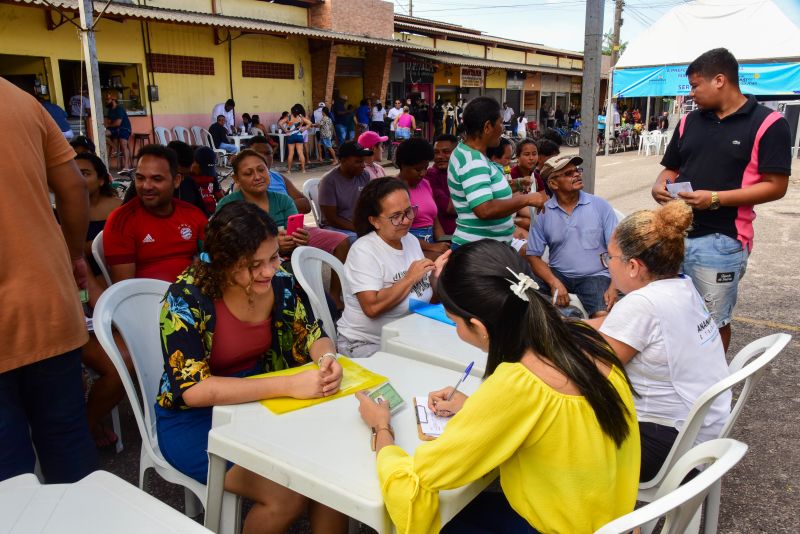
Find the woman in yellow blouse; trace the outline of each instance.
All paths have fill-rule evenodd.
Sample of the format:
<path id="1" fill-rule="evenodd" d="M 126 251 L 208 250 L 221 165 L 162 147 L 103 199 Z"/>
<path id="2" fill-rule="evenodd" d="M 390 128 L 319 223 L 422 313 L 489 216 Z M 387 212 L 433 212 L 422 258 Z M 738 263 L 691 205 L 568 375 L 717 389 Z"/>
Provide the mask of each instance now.
<path id="1" fill-rule="evenodd" d="M 359 394 L 361 416 L 376 436 L 378 474 L 387 508 L 400 533 L 438 532 L 440 528 L 438 491 L 465 485 L 498 467 L 503 493 L 483 493 L 447 525 L 443 532 L 518 532 L 567 533 L 590 532 L 633 509 L 637 495 L 640 447 L 630 384 L 622 366 L 612 351 L 593 330 L 581 322 L 565 322 L 547 299 L 538 293 L 525 262 L 508 246 L 489 239 L 461 246 L 452 255 L 439 280 L 437 291 L 461 339 L 488 352 L 487 377 L 476 393 L 469 398 L 457 391 L 448 402 L 452 387 L 429 394 L 429 405 L 440 415 L 455 414 L 439 439 L 419 445 L 412 458 L 395 445 L 388 407 Z"/>

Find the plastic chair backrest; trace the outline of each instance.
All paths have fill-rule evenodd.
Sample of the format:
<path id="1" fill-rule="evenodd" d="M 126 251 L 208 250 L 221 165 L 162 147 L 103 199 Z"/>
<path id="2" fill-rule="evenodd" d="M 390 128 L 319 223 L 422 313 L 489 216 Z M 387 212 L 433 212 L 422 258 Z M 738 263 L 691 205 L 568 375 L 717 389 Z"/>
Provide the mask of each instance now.
<path id="1" fill-rule="evenodd" d="M 131 279 L 114 284 L 103 292 L 95 308 L 93 318 L 95 335 L 115 367 L 121 379 L 133 411 L 142 439 L 143 446 L 147 448 L 151 457 L 156 455 L 154 451 L 157 447 L 154 406 L 160 380 L 164 372 L 159 321 L 162 302 L 169 285 L 166 281 L 150 279 Z M 138 379 L 140 396 L 136 388 L 113 338 L 112 325 L 121 334 L 131 357 Z"/>
<path id="2" fill-rule="evenodd" d="M 744 387 L 732 410 L 728 420 L 720 433 L 720 438 L 729 435 L 732 428 L 753 388 L 763 373 L 765 366 L 773 360 L 788 343 L 791 338 L 788 334 L 780 333 L 756 340 L 740 351 L 729 366 L 730 375 L 709 388 L 696 400 L 665 461 L 658 473 L 649 481 L 643 482 L 639 485 L 640 490 L 661 486 L 663 480 L 677 459 L 687 452 L 693 446 L 707 414 L 716 398 L 744 381 Z M 758 354 L 762 354 L 752 361 Z"/>
<path id="3" fill-rule="evenodd" d="M 308 296 L 315 316 L 322 320 L 324 328 L 329 337 L 335 341 L 337 337 L 336 327 L 330 312 L 325 294 L 322 275 L 322 263 L 326 264 L 337 274 L 342 285 L 342 291 L 344 295 L 350 294 L 349 286 L 344 274 L 344 266 L 337 258 L 326 252 L 316 248 L 306 246 L 302 246 L 295 249 L 291 259 L 292 270 L 296 279 Z"/>
<path id="4" fill-rule="evenodd" d="M 697 522 L 700 506 L 713 488 L 721 484 L 721 479 L 743 458 L 748 448 L 746 444 L 732 439 L 715 439 L 703 443 L 686 452 L 675 464 L 666 477 L 654 501 L 601 527 L 594 534 L 621 534 L 631 532 L 637 527 L 641 527 L 641 534 L 650 534 L 661 517 L 666 517 L 664 524 L 660 530 L 661 534 L 681 534 L 691 531 L 690 524 L 700 526 Z M 687 474 L 697 467 L 705 464 L 711 464 L 691 480 L 681 485 Z"/>
<path id="5" fill-rule="evenodd" d="M 217 148 L 214 143 L 213 138 L 209 131 L 201 127 L 201 134 L 203 138 L 203 142 L 202 145 L 215 149 Z"/>
<path id="6" fill-rule="evenodd" d="M 318 191 L 321 180 L 320 178 L 313 178 L 306 181 L 303 185 L 303 194 L 308 198 L 311 203 L 312 211 L 316 224 L 319 226 L 321 225 L 321 214 L 318 202 Z"/>
<path id="7" fill-rule="evenodd" d="M 194 144 L 198 146 L 206 146 L 203 137 L 202 131 L 202 127 L 198 126 L 194 126 L 190 129 L 194 138 Z"/>
<path id="8" fill-rule="evenodd" d="M 102 229 L 94 239 L 93 239 L 91 247 L 93 258 L 98 265 L 105 280 L 108 286 L 112 286 L 112 281 L 109 273 L 104 254 L 103 235 Z"/>
<path id="9" fill-rule="evenodd" d="M 192 143 L 190 131 L 186 128 L 181 126 L 177 126 L 173 128 L 173 130 L 176 139 L 187 144 L 191 145 Z"/>
<path id="10" fill-rule="evenodd" d="M 167 128 L 163 127 L 155 127 L 155 134 L 159 144 L 166 146 L 172 139 L 172 134 Z"/>

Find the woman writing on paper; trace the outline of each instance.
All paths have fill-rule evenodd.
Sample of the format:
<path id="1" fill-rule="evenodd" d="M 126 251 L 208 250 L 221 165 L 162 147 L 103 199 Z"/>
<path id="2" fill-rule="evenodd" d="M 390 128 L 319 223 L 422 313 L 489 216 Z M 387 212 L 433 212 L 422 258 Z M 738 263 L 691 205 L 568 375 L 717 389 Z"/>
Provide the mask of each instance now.
<path id="1" fill-rule="evenodd" d="M 211 424 L 213 406 L 242 403 L 277 397 L 316 398 L 334 394 L 340 387 L 342 369 L 336 358 L 334 346 L 313 316 L 306 296 L 289 273 L 281 269 L 276 225 L 265 211 L 250 203 L 235 202 L 221 208 L 210 222 L 206 233 L 205 252 L 168 289 L 161 312 L 160 323 L 165 372 L 162 378 L 155 408 L 159 447 L 167 461 L 179 471 L 205 484 L 208 466 L 207 439 Z M 280 533 L 285 531 L 307 508 L 312 525 L 324 525 L 325 532 L 347 532 L 347 518 L 339 513 L 240 467 L 234 465 L 226 474 L 225 489 L 255 501 L 245 521 L 244 532 Z M 302 365 L 312 361 L 318 365 L 291 376 L 251 379 L 243 377 Z"/>
<path id="2" fill-rule="evenodd" d="M 407 186 L 399 180 L 385 177 L 370 181 L 361 192 L 354 213 L 354 224 L 359 237 L 350 249 L 345 266 L 345 276 L 351 292 L 344 295 L 345 306 L 342 316 L 339 320 L 337 345 L 341 353 L 353 357 L 367 357 L 379 350 L 382 325 L 409 314 L 409 298 L 429 302 L 433 296 L 431 277 L 435 278 L 449 257 L 449 250 L 434 261 L 425 258 L 419 240 L 409 232 L 417 213 L 417 206 L 412 206 Z"/>
<path id="3" fill-rule="evenodd" d="M 439 278 L 437 291 L 461 339 L 488 352 L 486 379 L 471 397 L 455 391 L 450 387 L 429 394 L 429 407 L 440 415 L 454 414 L 438 439 L 420 444 L 412 458 L 395 445 L 388 406 L 377 404 L 362 393 L 358 394 L 361 416 L 376 436 L 378 474 L 386 506 L 399 532 L 410 533 L 439 532 L 439 491 L 463 486 L 499 467 L 502 493 L 483 493 L 445 526 L 443 532 L 593 532 L 609 521 L 633 510 L 638 489 L 639 439 L 630 385 L 620 362 L 598 334 L 584 323 L 564 321 L 546 297 L 539 294 L 525 261 L 508 246 L 488 239 L 464 245 L 454 252 Z"/>

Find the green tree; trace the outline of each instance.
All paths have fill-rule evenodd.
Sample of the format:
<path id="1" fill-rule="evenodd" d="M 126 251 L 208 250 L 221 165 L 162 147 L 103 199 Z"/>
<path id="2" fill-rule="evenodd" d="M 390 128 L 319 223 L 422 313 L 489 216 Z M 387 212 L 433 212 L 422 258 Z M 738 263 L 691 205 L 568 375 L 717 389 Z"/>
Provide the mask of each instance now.
<path id="1" fill-rule="evenodd" d="M 602 54 L 609 56 L 612 54 L 613 30 L 608 30 L 603 36 L 603 43 Z M 620 43 L 619 48 L 619 55 L 621 56 L 624 52 L 627 46 L 628 41 Z"/>

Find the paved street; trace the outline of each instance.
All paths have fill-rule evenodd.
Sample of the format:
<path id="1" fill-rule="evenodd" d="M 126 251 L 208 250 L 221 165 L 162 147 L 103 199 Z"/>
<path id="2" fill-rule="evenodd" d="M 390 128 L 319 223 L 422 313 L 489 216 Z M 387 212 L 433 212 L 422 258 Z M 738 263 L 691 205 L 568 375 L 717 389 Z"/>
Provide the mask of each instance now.
<path id="1" fill-rule="evenodd" d="M 743 283 L 733 325 L 732 355 L 749 342 L 763 336 L 783 331 L 796 337 L 769 369 L 750 400 L 733 433 L 734 437 L 747 443 L 751 449 L 741 463 L 724 481 L 719 532 L 726 533 L 800 533 L 800 516 L 797 512 L 798 485 L 796 479 L 800 469 L 800 453 L 797 448 L 800 438 L 800 377 L 800 320 L 797 313 L 800 294 L 797 267 L 800 262 L 800 249 L 796 246 L 800 229 L 800 160 L 794 160 L 794 175 L 787 196 L 780 201 L 757 209 L 755 248 Z M 597 192 L 624 213 L 655 206 L 649 193 L 652 183 L 660 169 L 659 158 L 638 156 L 633 152 L 598 158 Z M 139 437 L 126 401 L 122 410 L 125 450 L 120 456 L 108 451 L 102 453 L 102 466 L 136 484 L 138 475 Z M 183 489 L 164 482 L 153 474 L 149 490 L 178 509 L 182 509 Z M 327 167 L 304 174 L 294 173 L 291 178 L 299 188 L 306 179 L 323 175 Z M 308 532 L 306 523 L 295 526 L 294 532 Z"/>

